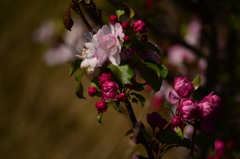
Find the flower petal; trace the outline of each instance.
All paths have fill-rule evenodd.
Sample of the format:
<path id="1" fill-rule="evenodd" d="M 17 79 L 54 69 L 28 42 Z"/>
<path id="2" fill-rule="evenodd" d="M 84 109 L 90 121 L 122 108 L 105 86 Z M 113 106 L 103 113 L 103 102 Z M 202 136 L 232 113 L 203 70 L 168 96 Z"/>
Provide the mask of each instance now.
<path id="1" fill-rule="evenodd" d="M 177 103 L 180 99 L 180 98 L 174 89 L 170 91 L 169 94 L 169 100 L 171 104 L 173 104 Z"/>

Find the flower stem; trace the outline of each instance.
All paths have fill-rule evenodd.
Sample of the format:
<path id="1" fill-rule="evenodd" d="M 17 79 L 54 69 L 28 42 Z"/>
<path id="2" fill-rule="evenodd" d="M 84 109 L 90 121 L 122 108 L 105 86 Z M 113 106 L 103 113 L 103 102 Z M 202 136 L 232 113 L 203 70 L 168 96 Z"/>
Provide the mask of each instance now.
<path id="1" fill-rule="evenodd" d="M 140 128 L 139 135 L 141 144 L 143 145 L 146 150 L 148 154 L 149 159 L 154 159 L 153 153 L 149 144 L 145 138 Z M 130 103 L 128 99 L 125 103 L 125 105 L 127 109 L 129 116 L 134 127 L 137 123 L 137 120 L 133 110 L 132 107 L 131 103 Z"/>
<path id="2" fill-rule="evenodd" d="M 195 120 L 193 127 L 194 127 L 191 140 L 189 141 L 191 142 L 189 154 L 190 154 L 190 159 L 193 159 L 194 148 L 194 144 L 196 136 L 197 129 L 196 128 L 196 122 Z"/>
<path id="3" fill-rule="evenodd" d="M 80 16 L 86 26 L 90 32 L 94 34 L 95 33 L 93 29 L 87 20 L 82 11 L 78 3 L 76 2 L 74 2 L 71 6 L 74 11 Z"/>

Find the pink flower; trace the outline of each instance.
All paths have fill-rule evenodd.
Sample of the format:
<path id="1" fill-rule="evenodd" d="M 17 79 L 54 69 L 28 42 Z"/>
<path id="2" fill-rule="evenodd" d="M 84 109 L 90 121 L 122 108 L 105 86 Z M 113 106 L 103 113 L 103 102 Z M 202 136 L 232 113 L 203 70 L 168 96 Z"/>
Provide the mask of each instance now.
<path id="1" fill-rule="evenodd" d="M 190 97 L 190 96 L 194 89 L 194 86 L 191 82 L 187 77 L 176 77 L 174 80 L 174 89 L 178 95 L 178 96 L 182 98 L 186 98 Z"/>
<path id="2" fill-rule="evenodd" d="M 220 111 L 220 101 L 221 101 L 220 97 L 217 97 L 219 96 L 212 94 L 214 93 L 210 93 L 209 95 L 203 98 L 203 100 L 198 103 L 197 108 L 198 106 L 197 112 L 196 112 L 198 117 L 202 120 L 207 120 L 216 118 L 219 115 Z"/>
<path id="3" fill-rule="evenodd" d="M 97 109 L 98 113 L 99 114 L 100 114 L 107 111 L 107 105 L 105 101 L 99 100 L 101 101 L 97 101 L 95 105 Z"/>
<path id="4" fill-rule="evenodd" d="M 116 99 L 118 98 L 118 94 L 117 92 L 119 89 L 118 84 L 116 82 L 110 81 L 105 81 L 105 82 L 102 86 L 102 90 L 101 88 L 102 94 L 102 100 L 106 101 L 112 99 Z"/>
<path id="5" fill-rule="evenodd" d="M 130 26 L 131 25 L 127 22 L 123 22 L 122 25 L 123 30 L 127 30 Z"/>
<path id="6" fill-rule="evenodd" d="M 216 126 L 214 121 L 213 120 L 210 120 L 206 121 L 201 121 L 200 123 L 200 127 L 202 131 L 203 132 L 208 135 L 211 135 L 215 133 Z"/>
<path id="7" fill-rule="evenodd" d="M 146 27 L 146 23 L 144 21 L 140 20 L 139 20 L 135 22 L 132 27 L 133 27 L 133 30 L 140 33 L 144 33 L 147 32 Z"/>
<path id="8" fill-rule="evenodd" d="M 174 89 L 170 91 L 169 94 L 169 100 L 171 104 L 173 104 L 177 103 L 180 99 L 180 98 L 175 90 Z"/>
<path id="9" fill-rule="evenodd" d="M 101 76 L 98 77 L 100 85 L 104 84 L 106 81 L 111 81 L 111 73 L 102 73 Z"/>
<path id="10" fill-rule="evenodd" d="M 184 119 L 191 119 L 195 116 L 195 112 L 197 103 L 196 101 L 193 100 L 195 99 L 189 98 L 185 99 L 178 105 L 177 111 L 181 114 Z"/>
<path id="11" fill-rule="evenodd" d="M 178 128 L 176 127 L 180 127 L 183 131 L 184 127 L 184 119 L 180 116 L 174 116 L 172 120 L 172 129 L 175 130 Z"/>
<path id="12" fill-rule="evenodd" d="M 107 61 L 108 60 L 110 60 L 111 63 L 115 65 L 119 65 L 120 63 L 120 57 L 119 53 L 121 52 L 121 42 L 123 42 L 124 33 L 123 32 L 121 24 L 117 23 L 115 25 L 109 24 L 110 25 L 105 25 L 100 29 L 99 30 L 96 35 L 97 36 L 97 40 L 99 45 L 96 49 L 96 54 L 98 58 L 100 65 L 101 65 Z"/>
<path id="13" fill-rule="evenodd" d="M 119 101 L 123 102 L 127 101 L 127 98 L 126 93 L 119 93 L 118 98 Z"/>
<path id="14" fill-rule="evenodd" d="M 118 18 L 118 17 L 114 15 L 110 15 L 110 23 L 115 24 L 117 22 Z"/>
<path id="15" fill-rule="evenodd" d="M 98 91 L 96 87 L 92 86 L 88 88 L 88 94 L 90 97 L 94 97 L 97 93 L 98 95 Z"/>
<path id="16" fill-rule="evenodd" d="M 105 25 L 100 29 L 98 30 L 97 34 L 93 35 L 92 37 L 92 41 L 87 43 L 85 43 L 84 47 L 82 50 L 82 55 L 78 56 L 81 59 L 83 59 L 81 66 L 82 69 L 87 69 L 87 72 L 90 73 L 94 72 L 94 71 L 96 67 L 100 67 L 106 62 L 109 60 L 112 64 L 117 65 L 121 64 L 120 63 L 120 57 L 119 53 L 121 52 L 121 44 L 123 41 L 124 34 L 122 29 L 121 24 L 117 23 L 113 25 L 110 22 L 109 25 Z"/>
<path id="17" fill-rule="evenodd" d="M 226 145 L 224 141 L 217 139 L 219 140 L 215 140 L 214 146 L 215 144 L 215 149 L 214 150 L 217 156 L 222 156 L 223 155 L 225 151 Z"/>

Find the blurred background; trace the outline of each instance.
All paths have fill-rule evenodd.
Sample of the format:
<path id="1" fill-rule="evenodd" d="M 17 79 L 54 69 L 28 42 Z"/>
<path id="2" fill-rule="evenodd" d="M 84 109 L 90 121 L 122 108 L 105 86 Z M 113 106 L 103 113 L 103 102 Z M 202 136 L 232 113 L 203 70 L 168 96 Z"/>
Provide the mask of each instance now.
<path id="1" fill-rule="evenodd" d="M 96 158 L 101 159 L 116 159 L 129 158 L 136 153 L 146 155 L 141 146 L 133 144 L 125 134 L 132 126 L 123 106 L 119 107 L 124 113 L 118 113 L 111 107 L 103 117 L 103 126 L 97 122 L 97 112 L 94 105 L 98 99 L 88 97 L 86 101 L 78 99 L 75 95 L 76 82 L 73 77 L 69 77 L 70 62 L 74 60 L 74 55 L 78 53 L 85 42 L 83 35 L 87 30 L 78 16 L 72 12 L 75 24 L 71 32 L 66 30 L 63 26 L 62 21 L 63 16 L 68 7 L 70 1 L 47 0 L 35 1 L 18 1 L 6 0 L 0 2 L 0 17 L 1 21 L 0 30 L 0 116 L 0 158 L 5 159 L 79 159 L 83 158 L 88 159 Z M 152 96 L 151 88 L 147 87 L 143 93 L 147 98 L 147 105 L 143 108 L 139 105 L 133 105 L 138 119 L 146 122 L 146 114 L 153 111 L 157 111 L 169 120 L 170 115 L 166 109 L 161 106 L 172 87 L 174 76 L 186 76 L 192 79 L 199 73 L 202 79 L 201 87 L 197 92 L 203 96 L 208 95 L 212 90 L 223 99 L 222 118 L 230 131 L 232 137 L 230 141 L 222 136 L 216 135 L 216 139 L 220 140 L 224 146 L 224 154 L 222 158 L 238 158 L 240 150 L 240 93 L 239 89 L 240 79 L 240 53 L 240 3 L 236 0 L 141 0 L 135 1 L 95 0 L 96 5 L 103 8 L 103 19 L 106 24 L 111 14 L 115 15 L 116 5 L 121 2 L 128 2 L 136 12 L 135 20 L 141 19 L 147 23 L 149 41 L 159 46 L 162 51 L 161 62 L 167 66 L 169 73 L 160 91 Z M 179 150 L 174 149 L 168 153 L 167 158 L 186 158 L 183 153 L 179 156 Z M 205 148 L 199 158 L 217 155 Z M 86 90 L 89 83 L 89 77 L 85 76 L 83 80 Z M 189 153 L 181 148 L 181 152 Z M 94 27 L 94 21 L 89 20 Z M 86 16 L 91 20 L 91 15 Z"/>

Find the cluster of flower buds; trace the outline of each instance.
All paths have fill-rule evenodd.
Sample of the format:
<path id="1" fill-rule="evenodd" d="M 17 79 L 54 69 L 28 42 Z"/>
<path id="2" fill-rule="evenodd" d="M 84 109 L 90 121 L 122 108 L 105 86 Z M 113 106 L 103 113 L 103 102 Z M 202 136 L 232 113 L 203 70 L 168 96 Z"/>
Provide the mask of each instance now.
<path id="1" fill-rule="evenodd" d="M 194 90 L 194 86 L 190 80 L 186 77 L 176 77 L 174 80 L 174 88 L 169 94 L 169 99 L 171 104 L 175 104 L 175 103 L 179 102 L 179 104 L 177 108 L 177 112 L 176 116 L 173 117 L 172 124 L 172 128 L 175 129 L 179 126 L 182 130 L 183 129 L 186 122 L 191 123 L 196 122 L 201 131 L 209 135 L 213 134 L 215 131 L 216 126 L 214 120 L 219 116 L 221 99 L 216 95 L 212 92 L 208 95 L 204 97 L 201 101 L 198 102 L 194 100 L 196 99 L 191 98 L 192 93 Z"/>
<path id="2" fill-rule="evenodd" d="M 100 88 L 101 86 L 101 90 L 99 92 L 98 89 L 96 87 L 92 86 L 88 88 L 88 95 L 91 97 L 93 97 L 97 95 L 101 96 L 101 100 L 96 102 L 96 105 L 95 105 L 97 109 L 99 114 L 106 112 L 107 108 L 107 104 L 109 100 L 110 101 L 114 99 L 117 99 L 117 101 L 124 102 L 127 100 L 127 97 L 125 92 L 120 92 L 119 88 L 118 83 L 114 82 L 111 77 L 111 73 L 103 73 L 98 77 Z"/>

